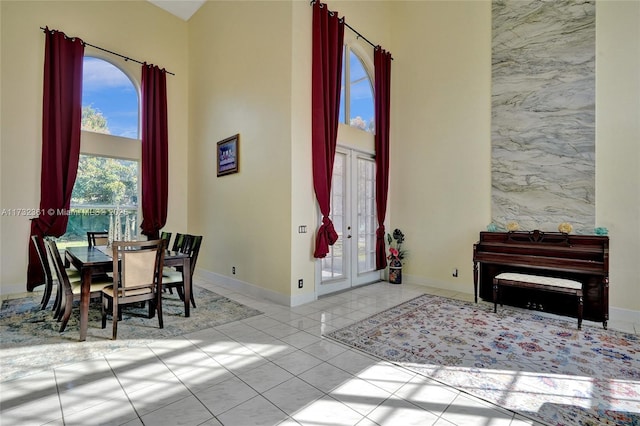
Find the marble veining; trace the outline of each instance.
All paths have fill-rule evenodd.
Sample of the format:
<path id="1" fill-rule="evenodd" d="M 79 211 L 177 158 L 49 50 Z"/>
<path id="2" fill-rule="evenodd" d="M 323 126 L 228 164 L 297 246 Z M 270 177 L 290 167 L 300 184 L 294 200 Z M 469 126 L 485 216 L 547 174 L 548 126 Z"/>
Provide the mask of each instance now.
<path id="1" fill-rule="evenodd" d="M 572 223 L 575 233 L 592 233 L 595 225 L 595 1 L 580 1 L 502 0 L 492 2 L 492 221 L 504 229 L 507 222 L 516 221 L 522 230 L 556 231 L 560 222 Z"/>

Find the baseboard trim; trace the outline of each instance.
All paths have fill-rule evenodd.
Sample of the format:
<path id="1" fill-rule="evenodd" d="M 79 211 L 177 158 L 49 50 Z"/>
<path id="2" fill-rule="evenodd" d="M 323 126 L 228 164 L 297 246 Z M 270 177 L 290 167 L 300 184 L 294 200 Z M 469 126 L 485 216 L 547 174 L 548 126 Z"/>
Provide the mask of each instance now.
<path id="1" fill-rule="evenodd" d="M 196 277 L 212 282 L 234 291 L 260 299 L 265 299 L 284 306 L 292 307 L 302 305 L 316 300 L 316 295 L 312 292 L 289 296 L 279 293 L 245 282 L 241 280 L 209 271 L 197 268 L 195 272 Z"/>
<path id="2" fill-rule="evenodd" d="M 4 284 L 0 285 L 0 295 L 5 296 L 14 294 L 27 293 L 26 284 L 24 283 L 16 283 L 14 284 Z M 37 291 L 42 289 L 42 286 L 38 286 L 33 290 Z"/>

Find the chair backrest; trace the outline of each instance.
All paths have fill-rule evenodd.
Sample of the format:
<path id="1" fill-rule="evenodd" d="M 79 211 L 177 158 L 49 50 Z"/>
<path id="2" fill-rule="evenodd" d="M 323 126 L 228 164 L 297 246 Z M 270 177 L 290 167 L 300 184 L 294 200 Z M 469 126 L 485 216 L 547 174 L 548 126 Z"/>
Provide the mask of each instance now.
<path id="1" fill-rule="evenodd" d="M 177 251 L 181 252 L 185 242 L 185 234 L 177 233 L 171 250 L 173 251 Z"/>
<path id="2" fill-rule="evenodd" d="M 185 241 L 181 252 L 189 254 L 190 258 L 190 273 L 193 277 L 197 260 L 203 237 L 188 234 L 183 237 Z"/>
<path id="3" fill-rule="evenodd" d="M 47 256 L 45 243 L 43 239 L 39 239 L 37 235 L 32 235 L 31 239 L 34 245 L 39 259 L 44 272 L 46 281 L 45 284 L 48 285 L 52 284 L 53 280 L 53 274 L 49 260 L 48 256 Z"/>
<path id="4" fill-rule="evenodd" d="M 166 240 L 166 246 L 167 248 L 170 247 L 170 242 L 172 234 L 171 232 L 162 232 L 159 239 Z"/>
<path id="5" fill-rule="evenodd" d="M 98 246 L 106 246 L 108 243 L 108 235 L 109 235 L 107 231 L 87 231 L 87 238 L 89 247 Z"/>
<path id="6" fill-rule="evenodd" d="M 161 286 L 162 278 L 162 269 L 166 244 L 166 240 L 159 239 L 159 240 L 127 242 L 123 241 L 115 241 L 112 243 L 114 264 L 113 271 L 113 275 L 114 283 L 119 283 L 122 293 L 122 297 L 127 297 L 127 291 L 149 287 L 153 288 Z"/>
<path id="7" fill-rule="evenodd" d="M 71 294 L 73 293 L 69 279 L 61 256 L 56 243 L 52 238 L 45 237 L 44 242 L 48 255 L 48 259 L 50 264 L 50 268 L 54 270 L 59 284 L 63 287 L 65 294 Z"/>

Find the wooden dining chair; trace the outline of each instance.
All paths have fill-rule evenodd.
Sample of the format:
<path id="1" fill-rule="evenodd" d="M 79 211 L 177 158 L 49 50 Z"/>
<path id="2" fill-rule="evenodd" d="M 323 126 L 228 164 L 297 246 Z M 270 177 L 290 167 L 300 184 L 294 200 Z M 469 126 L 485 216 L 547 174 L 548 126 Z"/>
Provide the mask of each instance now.
<path id="1" fill-rule="evenodd" d="M 184 246 L 185 239 L 184 241 L 185 234 L 177 233 L 171 250 L 177 252 L 181 251 L 183 244 Z M 176 271 L 178 269 L 171 267 L 165 267 L 164 270 L 165 272 L 169 272 L 171 273 Z M 173 289 L 171 288 L 163 287 L 163 291 L 167 291 L 171 294 L 173 294 Z M 168 243 L 167 248 L 171 246 Z M 164 271 L 163 274 L 164 276 Z"/>
<path id="2" fill-rule="evenodd" d="M 158 240 L 130 242 L 116 241 L 112 242 L 113 254 L 113 284 L 102 289 L 102 328 L 106 328 L 107 314 L 110 307 L 113 325 L 112 339 L 117 340 L 117 325 L 121 306 L 126 304 L 149 301 L 149 318 L 153 317 L 154 313 L 158 314 L 159 328 L 163 328 L 161 295 L 162 285 L 162 268 L 164 259 L 166 240 Z"/>
<path id="3" fill-rule="evenodd" d="M 100 246 L 107 246 L 108 242 L 108 235 L 109 237 L 108 231 L 87 231 L 87 238 L 89 247 Z"/>
<path id="4" fill-rule="evenodd" d="M 42 310 L 46 309 L 53 291 L 54 281 L 57 281 L 57 276 L 54 277 L 55 271 L 48 255 L 44 240 L 44 239 L 32 234 L 31 239 L 35 248 L 43 270 L 45 275 L 45 287 L 40 305 L 40 309 Z M 61 299 L 62 294 L 60 286 L 57 286 L 56 297 L 52 309 L 56 313 L 53 315 L 57 318 L 59 316 Z M 64 268 L 70 280 L 79 280 L 80 274 L 75 268 Z"/>
<path id="5" fill-rule="evenodd" d="M 45 238 L 44 242 L 54 270 L 56 274 L 61 291 L 60 315 L 56 315 L 61 323 L 59 331 L 62 333 L 65 329 L 72 312 L 73 302 L 80 299 L 81 291 L 81 276 L 71 279 L 68 274 L 56 243 L 52 238 Z M 112 284 L 112 280 L 107 277 L 100 279 L 92 280 L 90 291 L 91 297 L 98 297 L 104 287 Z"/>
<path id="6" fill-rule="evenodd" d="M 44 310 L 48 305 L 53 288 L 53 277 L 51 269 L 48 260 L 46 256 L 46 249 L 44 246 L 44 242 L 41 247 L 40 240 L 37 235 L 32 235 L 31 238 L 33 244 L 35 248 L 42 268 L 44 272 L 44 280 L 45 278 L 43 296 L 40 303 L 40 310 Z M 54 310 L 55 308 L 55 301 L 54 303 Z"/>
<path id="7" fill-rule="evenodd" d="M 193 276 L 195 269 L 198 256 L 203 237 L 186 234 L 187 235 L 183 235 L 183 246 L 176 251 L 188 254 L 190 257 L 190 271 L 174 270 L 171 268 L 164 268 L 163 273 L 163 286 L 169 289 L 176 288 L 180 299 L 184 301 L 184 274 L 189 273 L 193 284 Z M 193 285 L 192 286 L 190 297 L 191 303 L 194 308 L 196 307 L 194 296 Z"/>

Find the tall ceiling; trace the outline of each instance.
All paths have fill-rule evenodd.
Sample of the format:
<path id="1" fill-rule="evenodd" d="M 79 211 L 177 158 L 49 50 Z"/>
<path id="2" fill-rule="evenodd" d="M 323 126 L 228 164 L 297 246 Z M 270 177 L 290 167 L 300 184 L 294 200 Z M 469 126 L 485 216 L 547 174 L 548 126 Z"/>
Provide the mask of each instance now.
<path id="1" fill-rule="evenodd" d="M 157 6 L 182 19 L 188 21 L 193 14 L 207 1 L 205 0 L 147 0 Z"/>

